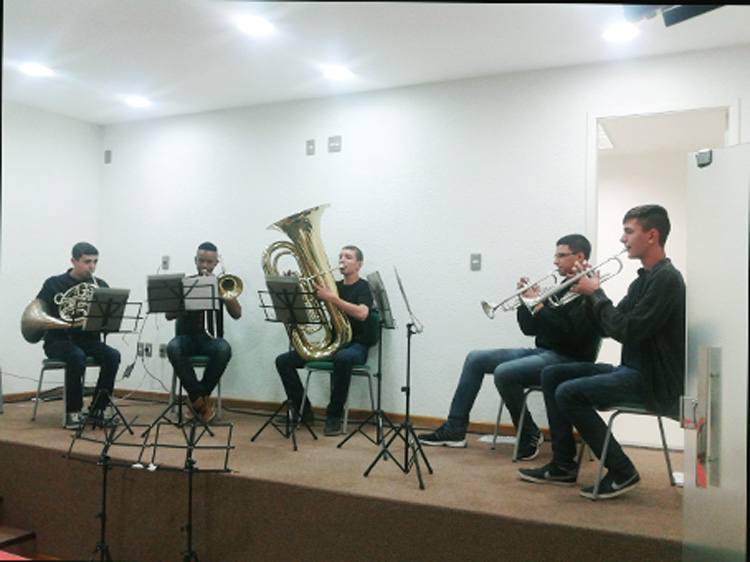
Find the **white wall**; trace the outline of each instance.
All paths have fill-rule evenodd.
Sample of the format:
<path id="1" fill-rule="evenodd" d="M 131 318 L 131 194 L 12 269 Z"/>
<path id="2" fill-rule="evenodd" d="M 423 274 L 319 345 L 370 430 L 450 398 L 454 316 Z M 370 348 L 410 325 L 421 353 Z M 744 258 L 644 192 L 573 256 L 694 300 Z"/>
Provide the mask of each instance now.
<path id="1" fill-rule="evenodd" d="M 36 295 L 47 276 L 64 272 L 70 265 L 70 252 L 73 244 L 81 240 L 90 240 L 96 244 L 100 225 L 99 198 L 101 179 L 100 160 L 101 128 L 67 118 L 4 102 L 2 106 L 2 245 L 0 259 L 0 362 L 3 373 L 3 390 L 6 394 L 34 388 L 43 352 L 41 344 L 32 347 L 23 340 L 20 333 L 20 319 L 24 308 Z M 111 271 L 106 263 L 101 267 L 105 275 Z"/>
<path id="2" fill-rule="evenodd" d="M 480 299 L 495 300 L 510 293 L 520 275 L 539 275 L 550 270 L 555 240 L 563 234 L 589 231 L 587 169 L 589 116 L 659 109 L 726 105 L 750 98 L 750 47 L 638 61 L 514 74 L 334 98 L 271 105 L 106 127 L 99 146 L 79 139 L 81 128 L 95 138 L 97 129 L 71 121 L 47 154 L 77 146 L 90 157 L 91 167 L 79 170 L 81 179 L 101 172 L 98 210 L 101 222 L 56 223 L 54 248 L 42 237 L 23 254 L 33 256 L 33 263 L 17 264 L 16 257 L 39 200 L 21 193 L 28 180 L 21 168 L 7 178 L 4 190 L 2 295 L 15 293 L 0 326 L 5 393 L 31 389 L 42 350 L 21 340 L 17 318 L 46 275 L 62 270 L 73 242 L 88 236 L 102 251 L 99 273 L 112 285 L 132 288 L 134 296 L 145 299 L 146 276 L 157 272 L 163 254 L 171 255 L 172 272 L 191 272 L 195 246 L 208 238 L 218 245 L 229 271 L 245 280 L 244 317 L 238 322 L 227 321 L 226 335 L 236 352 L 224 381 L 224 395 L 261 400 L 282 400 L 283 392 L 273 368 L 273 358 L 288 345 L 281 326 L 264 322 L 255 291 L 263 288 L 260 255 L 267 244 L 285 236 L 265 228 L 280 218 L 313 205 L 331 203 L 322 220 L 322 238 L 332 261 L 343 244 L 356 243 L 365 251 L 364 274 L 379 269 L 385 281 L 399 328 L 384 335 L 384 410 L 403 412 L 407 316 L 392 270 L 397 266 L 413 308 L 426 330 L 412 339 L 412 413 L 445 417 L 466 352 L 472 348 L 533 345 L 518 330 L 510 313 L 489 321 L 480 310 Z M 64 120 L 15 106 L 6 106 L 5 141 L 26 158 L 40 150 L 15 139 Z M 121 387 L 157 388 L 170 380 L 164 359 L 153 358 L 145 363 L 156 380 L 147 377 L 141 364 Z M 498 397 L 488 380 L 474 409 L 473 420 L 494 420 Z M 168 341 L 173 329 L 161 317 L 148 317 L 142 338 L 157 345 Z M 124 351 L 124 363 L 134 358 L 135 336 L 109 339 Z M 330 154 L 324 148 L 330 135 L 343 135 L 343 152 Z M 84 180 L 65 200 L 88 198 L 92 190 Z M 469 255 L 478 251 L 484 258 L 481 272 L 469 271 Z M 17 268 L 28 288 L 22 297 L 14 287 Z M 316 139 L 319 153 L 305 156 L 305 140 Z M 101 164 L 103 150 L 112 150 L 112 164 Z M 354 389 L 353 403 L 364 404 L 364 394 Z M 545 424 L 540 402 L 533 407 Z M 58 176 L 41 161 L 48 177 Z M 746 114 L 740 130 L 749 131 Z M 322 385 L 317 403 L 325 403 Z"/>

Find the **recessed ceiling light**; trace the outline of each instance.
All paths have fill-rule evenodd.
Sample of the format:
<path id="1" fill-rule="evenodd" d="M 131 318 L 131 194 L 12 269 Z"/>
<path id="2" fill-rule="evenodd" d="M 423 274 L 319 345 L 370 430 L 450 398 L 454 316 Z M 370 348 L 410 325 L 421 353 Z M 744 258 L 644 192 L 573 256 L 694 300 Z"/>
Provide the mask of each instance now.
<path id="1" fill-rule="evenodd" d="M 236 18 L 236 23 L 239 29 L 245 33 L 256 36 L 266 36 L 273 32 L 275 28 L 270 22 L 261 17 L 253 15 L 241 15 Z"/>
<path id="2" fill-rule="evenodd" d="M 20 70 L 24 73 L 31 76 L 50 76 L 53 74 L 52 70 L 45 66 L 39 63 L 32 62 L 28 62 L 20 65 Z"/>
<path id="3" fill-rule="evenodd" d="M 346 80 L 352 78 L 354 75 L 349 69 L 344 66 L 340 65 L 324 65 L 323 69 L 325 77 L 331 80 Z"/>
<path id="4" fill-rule="evenodd" d="M 133 107 L 140 108 L 148 107 L 153 103 L 146 98 L 141 96 L 133 95 L 134 96 L 129 96 L 125 98 L 125 103 Z"/>
<path id="5" fill-rule="evenodd" d="M 605 40 L 615 42 L 621 42 L 630 40 L 639 35 L 640 31 L 638 27 L 631 23 L 625 22 L 621 22 L 610 25 L 603 33 L 602 36 Z"/>

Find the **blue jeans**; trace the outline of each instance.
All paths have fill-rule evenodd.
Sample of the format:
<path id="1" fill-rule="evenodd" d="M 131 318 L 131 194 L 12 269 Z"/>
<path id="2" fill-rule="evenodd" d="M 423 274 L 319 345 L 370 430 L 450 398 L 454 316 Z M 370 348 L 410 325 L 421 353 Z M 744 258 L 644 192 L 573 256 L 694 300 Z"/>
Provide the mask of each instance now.
<path id="1" fill-rule="evenodd" d="M 178 335 L 167 344 L 167 355 L 191 402 L 202 396 L 209 396 L 217 385 L 231 358 L 232 353 L 230 344 L 223 338 L 212 338 L 205 334 L 198 335 Z M 189 356 L 200 355 L 208 356 L 209 360 L 204 370 L 202 380 L 198 380 L 193 366 L 189 360 Z"/>
<path id="2" fill-rule="evenodd" d="M 83 380 L 86 356 L 92 356 L 101 366 L 93 397 L 98 397 L 101 390 L 111 396 L 114 387 L 116 375 L 120 362 L 120 352 L 97 339 L 78 341 L 73 341 L 69 339 L 59 339 L 45 342 L 44 351 L 48 357 L 65 361 L 66 412 L 79 412 L 83 406 Z M 103 408 L 107 403 L 92 404 L 92 409 Z"/>
<path id="3" fill-rule="evenodd" d="M 545 368 L 542 373 L 541 381 L 552 438 L 553 462 L 566 469 L 575 469 L 576 445 L 573 435 L 573 427 L 577 428 L 579 434 L 597 457 L 601 458 L 607 426 L 597 411 L 622 402 L 644 402 L 640 371 L 631 368 L 600 363 L 569 363 Z M 605 467 L 615 473 L 632 473 L 636 468 L 615 439 L 610 437 Z"/>
<path id="4" fill-rule="evenodd" d="M 511 415 L 514 425 L 518 427 L 523 401 L 524 388 L 540 384 L 540 373 L 546 366 L 572 360 L 568 357 L 555 351 L 539 348 L 518 348 L 511 349 L 474 350 L 467 355 L 450 408 L 448 419 L 444 424 L 449 430 L 464 433 L 468 426 L 470 413 L 485 376 L 488 372 L 494 374 L 495 385 Z M 527 409 L 524 419 L 524 434 L 520 437 L 523 444 L 527 443 L 530 437 L 539 431 Z"/>
<path id="5" fill-rule="evenodd" d="M 346 346 L 339 349 L 330 359 L 333 363 L 333 370 L 331 376 L 332 387 L 330 401 L 326 409 L 326 417 L 341 417 L 347 398 L 351 379 L 352 367 L 356 364 L 365 364 L 368 356 L 368 346 L 357 342 L 351 342 Z M 300 409 L 304 390 L 297 369 L 304 367 L 306 360 L 301 357 L 295 349 L 278 356 L 275 363 L 288 399 L 292 401 L 295 408 Z M 303 410 L 308 411 L 311 406 L 308 399 Z"/>

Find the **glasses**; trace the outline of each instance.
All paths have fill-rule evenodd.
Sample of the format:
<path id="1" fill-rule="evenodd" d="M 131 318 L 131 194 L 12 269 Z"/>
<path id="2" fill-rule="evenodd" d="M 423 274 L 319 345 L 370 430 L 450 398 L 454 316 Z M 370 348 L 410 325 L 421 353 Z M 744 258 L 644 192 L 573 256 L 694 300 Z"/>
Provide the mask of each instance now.
<path id="1" fill-rule="evenodd" d="M 555 253 L 554 256 L 555 258 L 560 259 L 570 255 L 573 255 L 573 252 L 569 252 L 565 253 L 561 252 L 559 253 Z"/>

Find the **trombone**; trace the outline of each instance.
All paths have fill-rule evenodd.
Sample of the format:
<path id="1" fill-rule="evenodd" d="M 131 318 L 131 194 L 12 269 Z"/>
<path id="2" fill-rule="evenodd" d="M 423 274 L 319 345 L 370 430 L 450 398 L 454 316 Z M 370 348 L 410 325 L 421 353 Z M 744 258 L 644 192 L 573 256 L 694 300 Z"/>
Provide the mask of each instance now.
<path id="1" fill-rule="evenodd" d="M 540 286 L 545 283 L 544 287 L 551 284 L 552 287 L 556 286 L 557 280 L 556 269 L 535 281 L 526 283 L 511 295 L 498 303 L 493 303 L 485 301 L 481 301 L 481 305 L 484 312 L 490 319 L 494 319 L 497 309 L 501 309 L 504 311 L 511 311 L 516 309 L 523 304 L 526 304 L 526 300 L 521 295 L 529 289 L 536 286 Z"/>
<path id="2" fill-rule="evenodd" d="M 222 272 L 217 278 L 219 297 L 224 300 L 230 300 L 238 297 L 243 292 L 243 282 L 238 276 L 226 273 L 224 264 L 222 259 L 219 255 L 219 264 L 220 262 Z"/>

